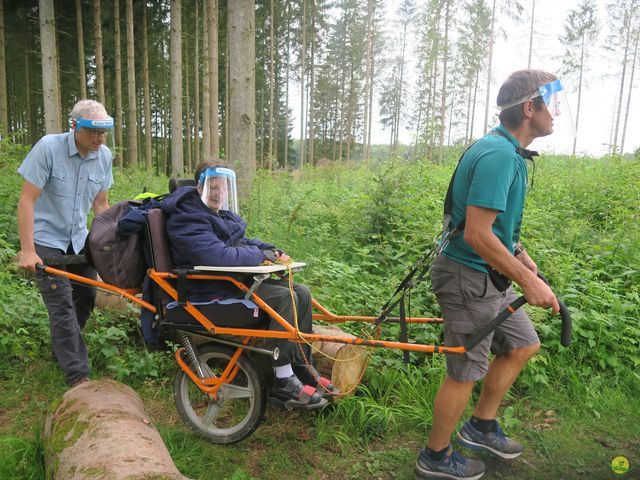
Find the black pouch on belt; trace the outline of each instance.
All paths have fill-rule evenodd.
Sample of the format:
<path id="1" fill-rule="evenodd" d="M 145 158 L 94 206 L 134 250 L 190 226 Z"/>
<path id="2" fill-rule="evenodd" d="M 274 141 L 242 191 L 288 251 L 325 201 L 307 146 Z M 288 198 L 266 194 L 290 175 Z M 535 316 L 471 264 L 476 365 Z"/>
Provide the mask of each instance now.
<path id="1" fill-rule="evenodd" d="M 498 291 L 503 292 L 507 290 L 511 285 L 511 280 L 507 277 L 491 267 L 487 266 L 488 274 L 491 281 L 495 287 Z"/>

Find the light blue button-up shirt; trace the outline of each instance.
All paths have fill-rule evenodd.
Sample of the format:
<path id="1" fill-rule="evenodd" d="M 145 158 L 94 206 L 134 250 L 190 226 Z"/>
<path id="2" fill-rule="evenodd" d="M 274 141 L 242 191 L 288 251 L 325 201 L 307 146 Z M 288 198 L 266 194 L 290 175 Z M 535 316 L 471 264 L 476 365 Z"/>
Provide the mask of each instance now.
<path id="1" fill-rule="evenodd" d="M 34 217 L 34 243 L 67 251 L 70 244 L 76 254 L 82 249 L 88 233 L 87 224 L 87 217 L 95 198 L 100 191 L 108 191 L 113 184 L 112 165 L 113 156 L 108 147 L 101 145 L 100 150 L 89 152 L 85 158 L 81 158 L 76 145 L 73 131 L 65 133 L 45 135 L 30 151 L 17 171 L 24 179 L 42 190 L 35 204 Z"/>

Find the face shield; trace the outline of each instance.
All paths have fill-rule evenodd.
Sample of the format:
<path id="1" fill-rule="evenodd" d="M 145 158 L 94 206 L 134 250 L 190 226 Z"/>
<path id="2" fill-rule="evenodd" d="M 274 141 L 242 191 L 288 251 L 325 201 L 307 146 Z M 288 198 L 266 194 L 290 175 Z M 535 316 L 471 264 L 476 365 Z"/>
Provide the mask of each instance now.
<path id="1" fill-rule="evenodd" d="M 530 100 L 540 97 L 543 101 L 553 121 L 554 129 L 554 133 L 559 131 L 565 135 L 576 136 L 576 132 L 575 125 L 566 95 L 566 92 L 560 80 L 559 79 L 539 87 L 537 91 L 530 95 L 504 105 L 500 105 L 499 109 L 503 111 Z"/>
<path id="2" fill-rule="evenodd" d="M 198 182 L 198 190 L 201 195 L 201 199 L 203 203 L 216 212 L 220 210 L 229 210 L 237 214 L 239 213 L 236 183 L 236 175 L 234 171 L 228 168 L 216 166 L 208 168 L 201 173 Z"/>
<path id="3" fill-rule="evenodd" d="M 75 130 L 82 129 L 88 134 L 91 139 L 101 140 L 103 144 L 107 145 L 113 154 L 115 154 L 115 150 L 114 137 L 111 133 L 114 126 L 114 121 L 112 117 L 108 117 L 103 119 L 89 119 L 80 117 L 75 120 Z"/>

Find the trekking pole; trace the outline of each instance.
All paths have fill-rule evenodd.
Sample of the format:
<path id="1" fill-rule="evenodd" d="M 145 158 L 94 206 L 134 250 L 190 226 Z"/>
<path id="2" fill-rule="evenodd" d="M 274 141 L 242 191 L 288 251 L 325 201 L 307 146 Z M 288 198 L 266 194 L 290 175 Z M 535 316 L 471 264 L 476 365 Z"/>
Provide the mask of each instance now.
<path id="1" fill-rule="evenodd" d="M 504 321 L 527 302 L 524 296 L 520 296 L 502 311 L 490 322 L 475 335 L 469 339 L 464 346 L 466 351 L 469 351 L 476 347 L 488 334 L 494 330 Z M 562 320 L 561 335 L 561 344 L 565 347 L 569 346 L 571 342 L 571 316 L 565 304 L 558 298 L 560 310 L 559 312 Z M 548 285 L 549 283 L 545 276 L 538 271 L 538 277 Z"/>

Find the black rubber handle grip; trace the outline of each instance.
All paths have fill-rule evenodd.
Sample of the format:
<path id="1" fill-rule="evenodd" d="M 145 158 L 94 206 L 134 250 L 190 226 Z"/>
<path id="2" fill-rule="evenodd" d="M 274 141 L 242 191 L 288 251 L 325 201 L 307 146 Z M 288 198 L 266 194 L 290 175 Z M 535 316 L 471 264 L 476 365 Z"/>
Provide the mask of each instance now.
<path id="1" fill-rule="evenodd" d="M 559 304 L 560 308 L 560 313 L 562 321 L 561 334 L 561 343 L 564 347 L 568 347 L 571 343 L 572 322 L 571 317 L 569 311 L 566 306 L 562 301 L 558 299 Z"/>
<path id="2" fill-rule="evenodd" d="M 498 314 L 495 318 L 472 337 L 469 340 L 464 346 L 467 352 L 471 350 L 487 336 L 490 332 L 494 330 L 514 312 L 526 303 L 525 297 L 521 296 L 515 300 L 505 309 Z M 561 345 L 568 347 L 571 343 L 572 323 L 570 313 L 565 304 L 558 298 L 562 322 L 561 331 Z M 548 285 L 549 283 L 545 276 L 538 271 L 538 277 Z"/>
<path id="3" fill-rule="evenodd" d="M 87 260 L 84 254 L 79 254 L 77 255 L 63 255 L 51 257 L 43 258 L 43 263 L 48 266 L 60 266 L 69 265 L 86 264 Z"/>
<path id="4" fill-rule="evenodd" d="M 560 313 L 562 321 L 561 332 L 561 345 L 568 347 L 571 343 L 572 322 L 571 318 L 570 313 L 565 304 L 558 298 L 557 298 L 560 308 Z M 549 282 L 544 275 L 540 272 L 537 273 L 538 277 L 542 280 L 548 285 L 550 285 Z"/>

